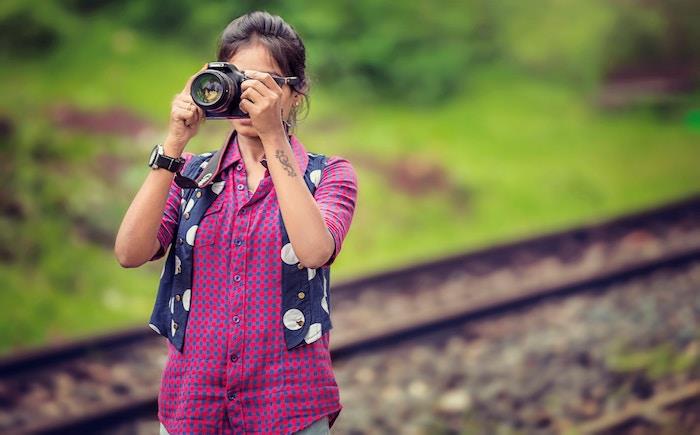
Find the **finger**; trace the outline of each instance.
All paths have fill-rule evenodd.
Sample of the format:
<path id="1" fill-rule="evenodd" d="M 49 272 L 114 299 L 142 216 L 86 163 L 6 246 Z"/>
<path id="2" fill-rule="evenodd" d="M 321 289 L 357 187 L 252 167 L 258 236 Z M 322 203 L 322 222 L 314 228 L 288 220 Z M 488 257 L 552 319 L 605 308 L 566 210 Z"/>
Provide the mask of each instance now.
<path id="1" fill-rule="evenodd" d="M 278 95 L 282 93 L 282 89 L 272 77 L 270 74 L 257 71 L 250 71 L 246 70 L 245 75 L 250 78 L 255 79 L 265 84 L 265 86 L 274 92 L 278 94 Z"/>
<path id="2" fill-rule="evenodd" d="M 197 123 L 203 123 L 206 121 L 206 117 L 204 111 L 204 110 L 197 106 L 196 109 L 197 119 Z"/>
<path id="3" fill-rule="evenodd" d="M 181 111 L 173 113 L 173 119 L 176 121 L 180 121 L 188 125 L 192 124 L 193 121 L 191 116 L 184 112 Z"/>
<path id="4" fill-rule="evenodd" d="M 196 111 L 197 107 L 195 104 L 187 101 L 175 101 L 174 106 L 182 109 L 185 110 L 192 112 Z"/>
<path id="5" fill-rule="evenodd" d="M 244 91 L 243 91 L 241 95 L 241 99 L 246 99 L 251 101 L 254 103 L 258 103 L 264 100 L 265 98 L 257 89 L 253 88 L 249 88 Z"/>
<path id="6" fill-rule="evenodd" d="M 194 103 L 193 103 L 191 99 L 180 99 L 175 102 L 174 106 L 192 113 L 192 114 L 196 115 L 194 119 L 197 124 L 200 120 L 205 119 L 205 113 L 203 109 Z"/>
<path id="7" fill-rule="evenodd" d="M 244 113 L 249 114 L 250 111 L 253 105 L 253 104 L 250 100 L 246 99 L 242 99 L 240 103 L 239 102 L 239 107 Z"/>
<path id="8" fill-rule="evenodd" d="M 251 89 L 251 88 L 256 90 L 262 95 L 274 96 L 277 95 L 275 91 L 269 88 L 262 82 L 256 79 L 249 79 L 242 82 L 241 87 L 242 90 Z"/>
<path id="9" fill-rule="evenodd" d="M 194 110 L 190 113 L 192 113 L 191 118 L 191 124 L 194 125 L 198 124 L 199 122 L 199 116 L 197 111 L 195 110 Z"/>
<path id="10" fill-rule="evenodd" d="M 188 126 L 194 123 L 194 117 L 193 113 L 186 110 L 179 108 L 173 109 L 172 115 L 173 119 L 178 120 L 184 122 Z"/>
<path id="11" fill-rule="evenodd" d="M 173 105 L 179 107 L 186 108 L 190 107 L 192 110 L 196 110 L 197 106 L 189 95 L 181 94 L 179 98 L 177 98 L 173 101 Z"/>

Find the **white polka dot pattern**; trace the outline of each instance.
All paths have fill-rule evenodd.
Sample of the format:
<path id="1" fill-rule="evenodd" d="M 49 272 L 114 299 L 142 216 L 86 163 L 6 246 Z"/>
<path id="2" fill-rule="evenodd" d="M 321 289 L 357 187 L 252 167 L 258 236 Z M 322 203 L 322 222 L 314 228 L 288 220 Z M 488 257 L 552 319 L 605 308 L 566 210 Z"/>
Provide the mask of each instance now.
<path id="1" fill-rule="evenodd" d="M 329 314 L 329 309 L 327 301 L 327 283 L 325 275 L 323 275 L 323 296 L 321 300 L 321 305 L 324 310 Z"/>
<path id="2" fill-rule="evenodd" d="M 213 183 L 212 182 L 211 188 L 214 193 L 218 195 L 222 192 L 225 185 L 225 181 L 221 181 Z"/>
<path id="3" fill-rule="evenodd" d="M 283 247 L 281 251 L 281 257 L 283 261 L 287 264 L 293 265 L 299 262 L 299 260 L 296 255 L 294 251 L 291 243 L 286 243 Z"/>
<path id="4" fill-rule="evenodd" d="M 186 241 L 189 245 L 194 246 L 196 234 L 198 227 L 198 225 L 194 225 L 187 230 L 186 237 Z"/>
<path id="5" fill-rule="evenodd" d="M 184 210 L 185 213 L 189 213 L 192 209 L 194 205 L 195 202 L 194 199 L 190 199 L 187 203 L 187 204 Z"/>
<path id="6" fill-rule="evenodd" d="M 317 340 L 321 337 L 322 328 L 320 323 L 314 323 L 312 324 L 311 324 L 306 335 L 305 334 L 304 340 L 307 344 L 311 343 Z"/>
<path id="7" fill-rule="evenodd" d="M 159 328 L 155 325 L 153 323 L 149 323 L 148 326 L 157 333 L 160 334 L 161 334 L 161 332 Z"/>
<path id="8" fill-rule="evenodd" d="M 191 289 L 186 289 L 188 290 L 185 290 L 182 296 L 182 300 L 183 308 L 187 311 L 189 311 L 190 307 L 191 293 Z"/>
<path id="9" fill-rule="evenodd" d="M 297 309 L 293 308 L 288 310 L 284 313 L 283 320 L 285 327 L 291 330 L 296 330 L 301 329 L 304 323 L 305 319 L 304 313 Z"/>
<path id="10" fill-rule="evenodd" d="M 315 171 L 310 172 L 309 176 L 312 182 L 317 186 L 319 185 L 320 180 L 322 171 L 319 169 L 313 170 Z"/>
<path id="11" fill-rule="evenodd" d="M 181 261 L 180 259 L 176 254 L 175 259 L 175 272 L 174 272 L 176 275 L 181 273 Z"/>

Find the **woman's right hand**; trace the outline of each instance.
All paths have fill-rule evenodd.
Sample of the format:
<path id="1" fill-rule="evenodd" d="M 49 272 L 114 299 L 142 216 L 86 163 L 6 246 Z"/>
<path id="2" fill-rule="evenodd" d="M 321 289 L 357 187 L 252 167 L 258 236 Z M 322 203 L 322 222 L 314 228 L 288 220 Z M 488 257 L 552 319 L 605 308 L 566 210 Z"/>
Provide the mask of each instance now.
<path id="1" fill-rule="evenodd" d="M 207 68 L 207 63 L 200 70 L 189 78 L 184 88 L 180 93 L 176 94 L 172 102 L 168 130 L 168 142 L 181 153 L 190 139 L 196 135 L 199 127 L 205 120 L 204 111 L 198 106 L 194 102 L 190 94 L 190 90 L 192 82 L 195 76 Z"/>

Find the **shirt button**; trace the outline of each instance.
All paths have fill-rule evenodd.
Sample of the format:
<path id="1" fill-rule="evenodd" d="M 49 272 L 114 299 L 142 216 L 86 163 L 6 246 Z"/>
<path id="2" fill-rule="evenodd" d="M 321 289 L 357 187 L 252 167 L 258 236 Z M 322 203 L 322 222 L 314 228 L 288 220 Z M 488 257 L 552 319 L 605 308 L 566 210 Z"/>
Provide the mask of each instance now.
<path id="1" fill-rule="evenodd" d="M 189 220 L 190 214 L 189 212 L 185 212 L 184 214 L 184 218 L 187 220 L 188 218 Z"/>
<path id="2" fill-rule="evenodd" d="M 247 208 L 241 208 L 239 212 L 242 215 L 246 213 L 247 212 Z"/>
<path id="3" fill-rule="evenodd" d="M 177 330 L 179 326 L 178 324 L 174 322 L 172 326 L 174 330 Z"/>
<path id="4" fill-rule="evenodd" d="M 231 354 L 230 359 L 232 362 L 236 362 L 238 359 L 238 358 L 237 354 Z"/>
<path id="5" fill-rule="evenodd" d="M 236 169 L 240 171 L 242 168 L 243 167 L 242 164 L 238 164 L 236 167 Z"/>
<path id="6" fill-rule="evenodd" d="M 196 193 L 196 197 L 199 198 L 202 196 L 202 192 L 201 191 L 197 191 Z"/>
<path id="7" fill-rule="evenodd" d="M 239 316 L 235 315 L 237 316 L 233 316 L 233 320 L 235 323 L 239 323 L 240 321 L 240 320 Z"/>
<path id="8" fill-rule="evenodd" d="M 305 267 L 300 263 L 297 264 L 298 269 L 302 269 Z"/>
<path id="9" fill-rule="evenodd" d="M 242 184 L 238 184 L 237 187 L 238 190 L 242 190 L 244 189 L 244 185 Z"/>
<path id="10" fill-rule="evenodd" d="M 306 294 L 302 291 L 301 290 L 298 294 L 298 298 L 300 299 L 304 299 L 305 295 Z"/>
<path id="11" fill-rule="evenodd" d="M 182 238 L 178 238 L 177 243 L 181 245 L 182 245 L 183 241 L 183 240 Z"/>
<path id="12" fill-rule="evenodd" d="M 236 246 L 240 246 L 242 244 L 242 240 L 238 238 L 234 239 L 234 242 Z"/>
<path id="13" fill-rule="evenodd" d="M 237 274 L 237 275 L 234 276 L 234 280 L 237 282 L 239 282 L 241 280 L 241 276 Z"/>
<path id="14" fill-rule="evenodd" d="M 178 301 L 182 300 L 181 299 L 181 295 L 180 294 L 176 294 L 175 296 L 175 300 Z"/>
<path id="15" fill-rule="evenodd" d="M 227 394 L 227 395 L 228 400 L 232 400 L 231 401 L 236 399 L 236 393 L 232 391 L 229 391 Z"/>

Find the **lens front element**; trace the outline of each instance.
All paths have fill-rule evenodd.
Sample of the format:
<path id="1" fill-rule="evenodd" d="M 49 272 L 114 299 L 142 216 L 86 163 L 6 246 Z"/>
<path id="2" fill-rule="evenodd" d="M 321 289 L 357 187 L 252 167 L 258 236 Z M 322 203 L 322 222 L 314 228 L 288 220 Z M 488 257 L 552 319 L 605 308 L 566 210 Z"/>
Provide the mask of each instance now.
<path id="1" fill-rule="evenodd" d="M 194 77 L 191 85 L 190 94 L 195 104 L 205 110 L 205 116 L 215 118 L 230 118 L 238 109 L 238 104 L 240 96 L 240 85 L 243 75 L 234 68 L 216 65 L 222 69 L 217 69 L 213 66 L 201 72 Z"/>
<path id="2" fill-rule="evenodd" d="M 196 104 L 203 106 L 209 106 L 216 105 L 217 102 L 221 100 L 225 92 L 225 88 L 220 76 L 209 72 L 204 72 L 195 79 L 192 84 L 192 97 Z"/>

